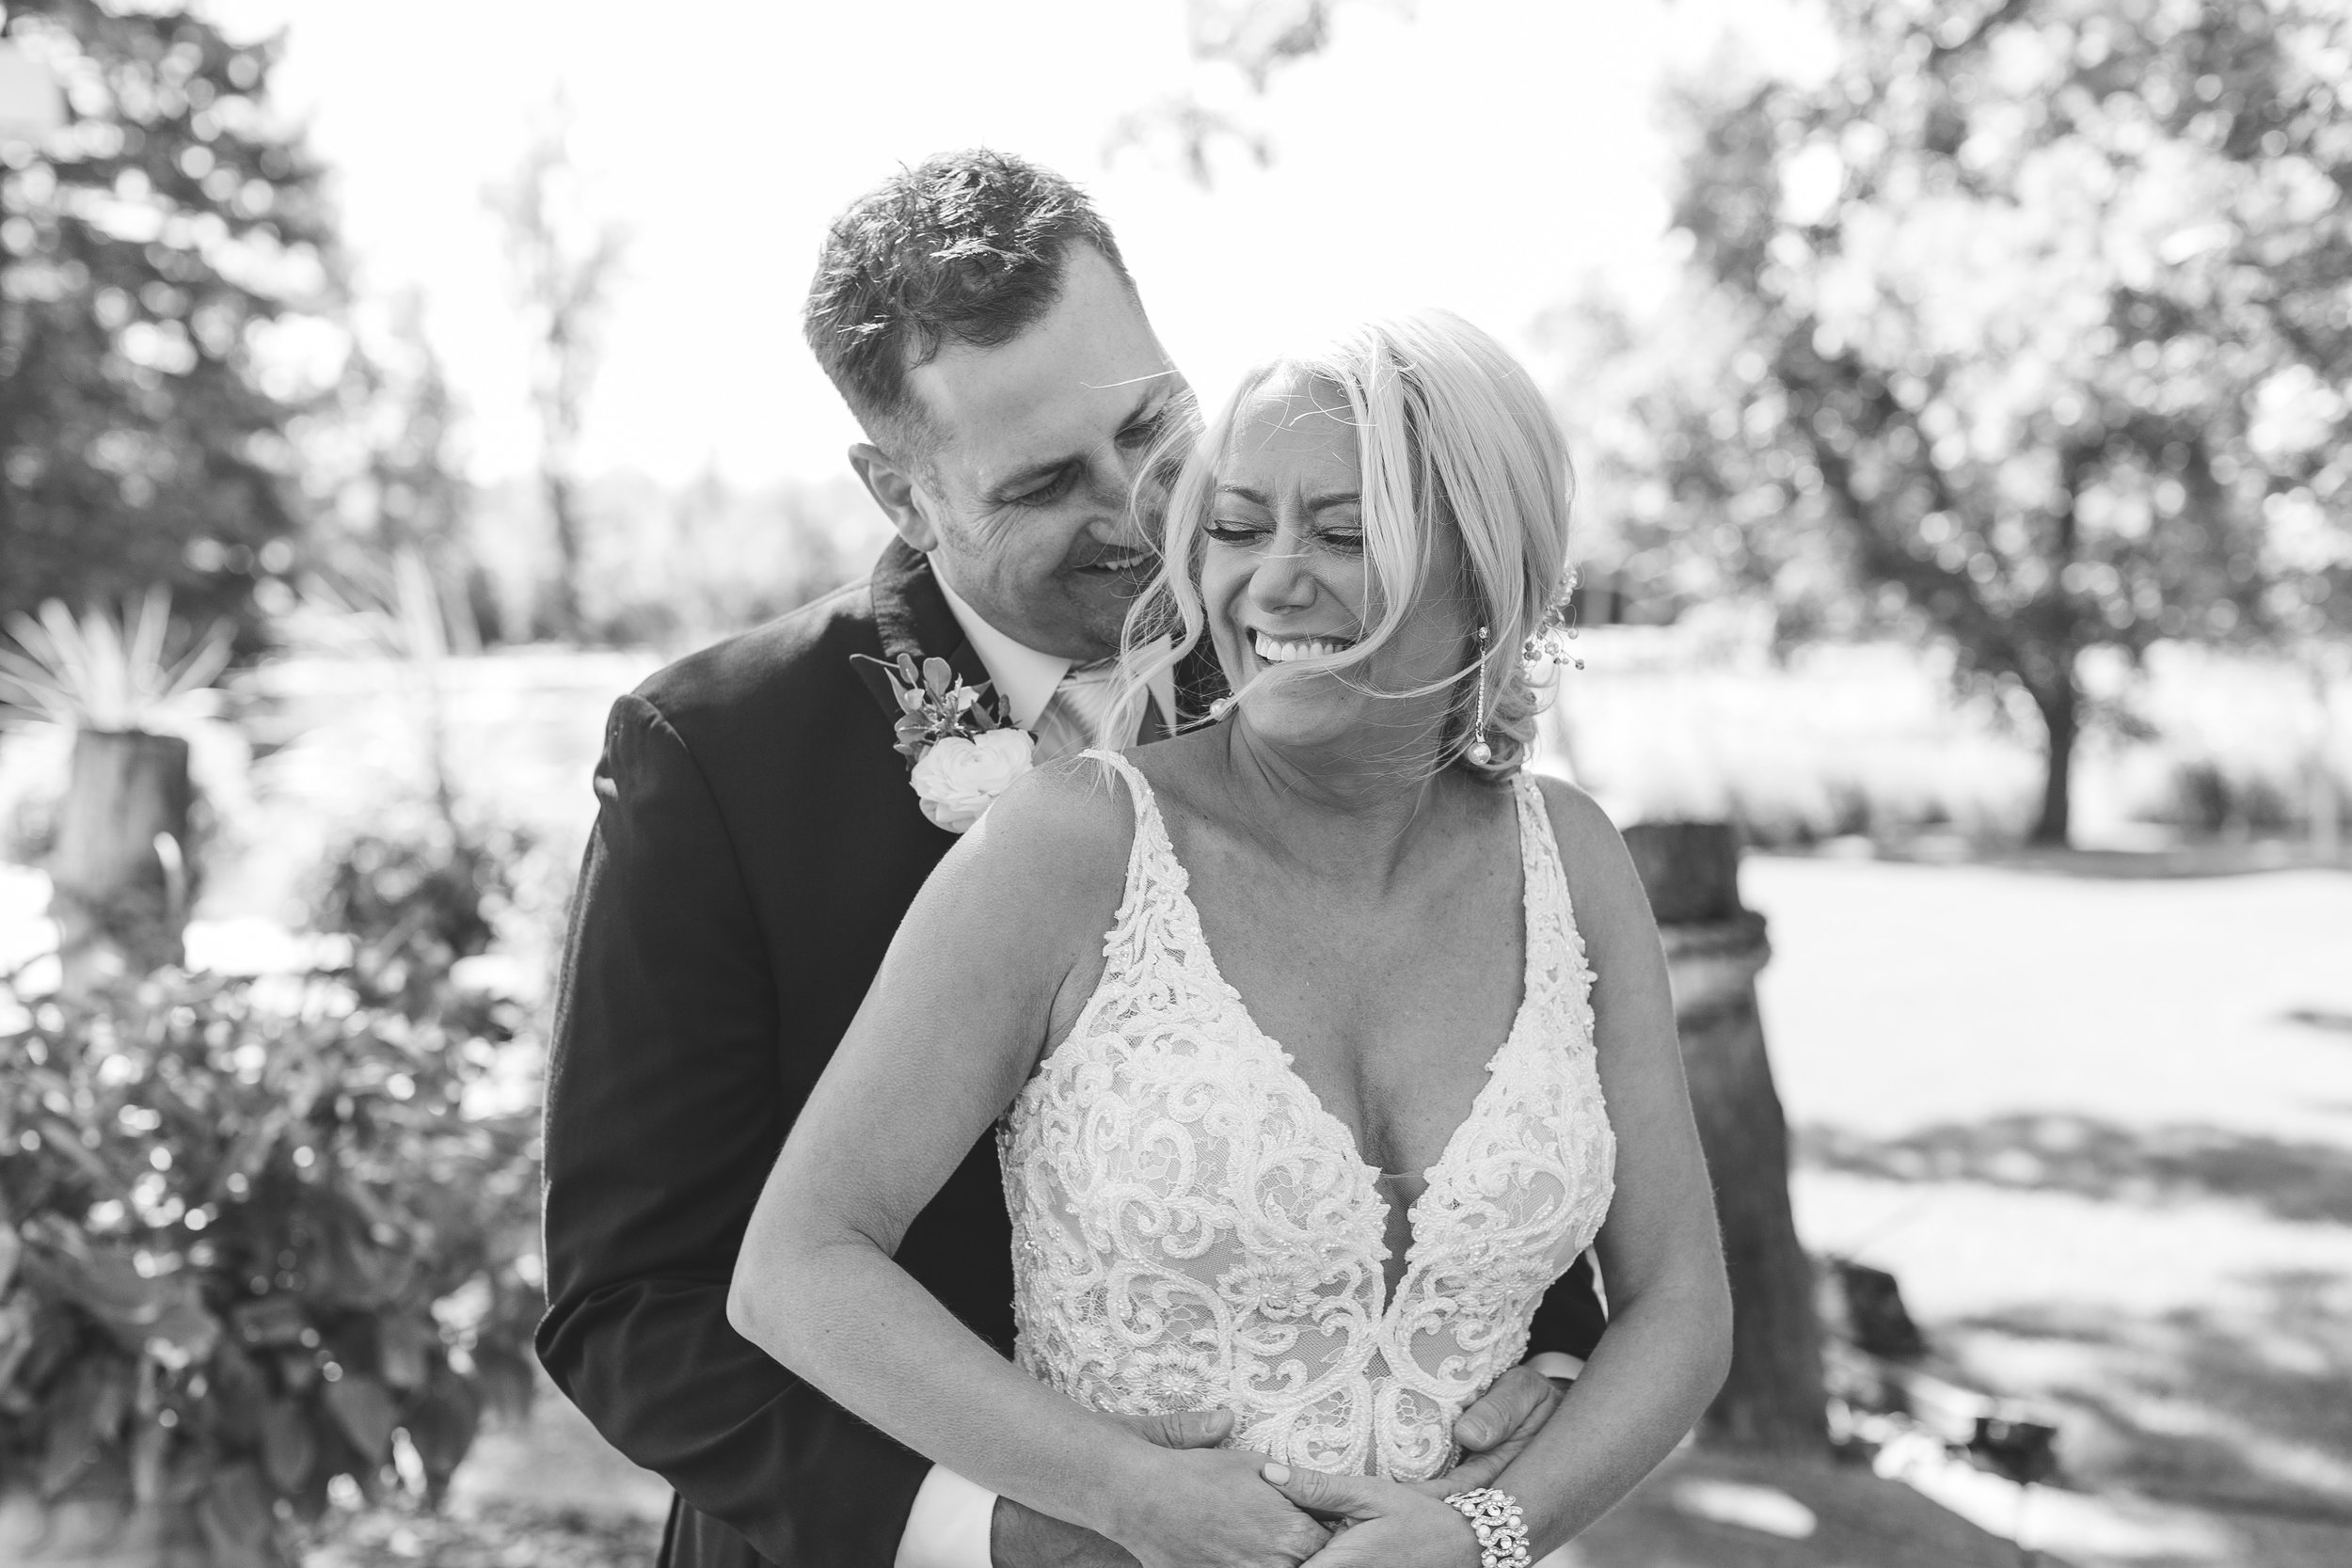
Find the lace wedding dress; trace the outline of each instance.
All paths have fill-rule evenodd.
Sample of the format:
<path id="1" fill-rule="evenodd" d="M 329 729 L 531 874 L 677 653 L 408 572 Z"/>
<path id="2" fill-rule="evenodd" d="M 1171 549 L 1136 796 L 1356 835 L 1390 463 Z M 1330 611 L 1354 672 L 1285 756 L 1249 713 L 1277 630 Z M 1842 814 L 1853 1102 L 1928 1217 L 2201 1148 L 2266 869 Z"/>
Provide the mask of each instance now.
<path id="1" fill-rule="evenodd" d="M 1013 1234 L 1018 1364 L 1088 1407 L 1121 1415 L 1222 1406 L 1238 1412 L 1232 1444 L 1318 1469 L 1419 1481 L 1454 1464 L 1453 1420 L 1525 1352 L 1530 1321 L 1544 1291 L 1593 1240 L 1612 1199 L 1614 1145 L 1596 1069 L 1587 967 L 1548 815 L 1532 779 L 1515 781 L 1524 884 L 1525 969 L 1521 1006 L 1479 1093 L 1408 1212 L 1412 1239 L 1393 1298 L 1387 1300 L 1387 1202 L 1346 1126 L 1329 1113 L 1218 972 L 1149 784 L 1125 758 L 1091 752 L 1131 786 L 1137 818 L 1122 900 L 1105 942 L 1106 970 L 1067 1040 L 1045 1059 L 1005 1115 L 998 1136 Z"/>

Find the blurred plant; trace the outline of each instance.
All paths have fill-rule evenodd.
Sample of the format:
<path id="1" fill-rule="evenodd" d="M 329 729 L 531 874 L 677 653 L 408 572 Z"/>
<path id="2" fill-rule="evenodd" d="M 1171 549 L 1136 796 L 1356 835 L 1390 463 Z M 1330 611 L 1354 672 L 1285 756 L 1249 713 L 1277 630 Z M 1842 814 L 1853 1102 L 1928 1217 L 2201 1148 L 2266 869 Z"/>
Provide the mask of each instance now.
<path id="1" fill-rule="evenodd" d="M 60 596 L 74 601 L 166 583 L 191 610 L 249 622 L 256 581 L 292 562 L 288 538 L 298 523 L 287 425 L 308 394 L 267 382 L 259 369 L 274 328 L 315 330 L 335 309 L 337 254 L 321 174 L 298 127 L 273 111 L 266 95 L 278 43 L 240 44 L 183 4 L 119 6 L 94 0 L 25 0 L 8 6 L 0 28 L 26 60 L 56 80 L 71 113 L 61 128 L 0 147 L 0 614 Z"/>
<path id="2" fill-rule="evenodd" d="M 222 621 L 172 657 L 168 589 L 151 587 L 135 608 L 126 602 L 119 617 L 94 609 L 77 619 L 60 600 L 45 601 L 38 617 L 12 615 L 7 624 L 21 652 L 0 647 L 0 700 L 65 728 L 110 733 L 170 733 L 199 705 L 192 700 L 208 689 L 229 663 L 233 626 Z"/>
<path id="3" fill-rule="evenodd" d="M 321 575 L 310 578 L 281 620 L 281 632 L 290 644 L 311 652 L 388 657 L 403 671 L 418 750 L 435 810 L 451 834 L 462 834 L 456 790 L 447 768 L 445 697 L 441 686 L 441 668 L 456 641 L 474 641 L 469 606 L 462 597 L 446 594 L 418 550 L 401 546 L 386 563 L 358 558 L 340 582 Z"/>
<path id="4" fill-rule="evenodd" d="M 517 1406 L 530 1390 L 526 1342 L 539 1304 L 530 1238 L 536 1196 L 531 1117 L 468 1116 L 466 1097 L 492 1063 L 505 1026 L 466 1027 L 376 1002 L 341 973 L 247 981 L 168 971 L 86 1004 L 1 990 L 0 1183 L 0 1470 L 51 1500 L 95 1496 L 193 1513 L 220 1564 L 282 1561 L 275 1499 L 315 1518 L 339 1475 L 378 1497 L 400 1474 L 436 1499 L 470 1445 L 485 1404 Z"/>
<path id="5" fill-rule="evenodd" d="M 501 919 L 513 910 L 516 895 L 515 868 L 525 863 L 536 845 L 531 834 L 519 829 L 459 831 L 441 819 L 412 834 L 367 833 L 354 839 L 338 850 L 317 894 L 316 927 L 352 938 L 351 979 L 369 998 L 420 1013 L 456 1003 L 479 1006 L 478 992 L 450 990 L 448 978 L 462 961 L 487 953 L 501 933 Z"/>
<path id="6" fill-rule="evenodd" d="M 577 637 L 582 628 L 580 591 L 583 548 L 579 448 L 589 395 L 601 357 L 602 329 L 628 243 L 621 227 L 590 212 L 571 150 L 569 107 L 559 99 L 509 180 L 485 193 L 485 199 L 503 224 L 516 302 L 525 313 L 532 335 L 533 397 L 541 432 L 540 486 L 557 546 L 558 565 L 547 630 L 560 637 Z"/>
<path id="7" fill-rule="evenodd" d="M 1633 530 L 1675 541 L 1715 579 L 1771 587 L 1791 635 L 1875 624 L 1921 626 L 1957 649 L 1963 677 L 2023 692 L 2048 739 L 2037 841 L 2066 840 L 2074 744 L 2092 719 L 2077 664 L 2103 644 L 2136 657 L 2155 640 L 2313 639 L 2352 626 L 2352 314 L 2342 285 L 2352 264 L 2352 27 L 2340 13 L 2292 4 L 2209 7 L 2184 0 L 2010 0 L 1958 8 L 1919 0 L 1824 0 L 1836 61 L 1818 85 L 1754 81 L 1726 64 L 1684 96 L 1686 146 L 1675 214 L 1705 287 L 1664 312 L 1680 324 L 1652 355 L 1650 385 L 1621 422 Z"/>

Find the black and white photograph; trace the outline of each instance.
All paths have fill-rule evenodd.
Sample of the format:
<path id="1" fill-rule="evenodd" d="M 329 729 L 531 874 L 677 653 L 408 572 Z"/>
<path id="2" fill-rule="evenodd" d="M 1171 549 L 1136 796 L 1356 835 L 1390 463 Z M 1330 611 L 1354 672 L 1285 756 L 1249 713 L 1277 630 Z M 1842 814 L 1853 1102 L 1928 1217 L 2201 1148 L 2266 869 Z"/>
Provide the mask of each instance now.
<path id="1" fill-rule="evenodd" d="M 2352 1561 L 2352 6 L 2339 0 L 0 0 L 0 1568 L 2342 1568 Z"/>

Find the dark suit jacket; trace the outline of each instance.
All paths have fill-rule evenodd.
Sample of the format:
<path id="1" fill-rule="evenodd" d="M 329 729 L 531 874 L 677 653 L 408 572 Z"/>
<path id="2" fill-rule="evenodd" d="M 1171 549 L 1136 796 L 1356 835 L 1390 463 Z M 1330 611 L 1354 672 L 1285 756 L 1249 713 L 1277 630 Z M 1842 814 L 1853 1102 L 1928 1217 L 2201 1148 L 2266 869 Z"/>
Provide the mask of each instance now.
<path id="1" fill-rule="evenodd" d="M 898 709 L 882 673 L 850 656 L 941 655 L 974 683 L 987 678 L 920 555 L 894 544 L 870 579 L 666 668 L 613 706 L 595 785 L 600 807 L 573 904 L 554 1026 L 545 1138 L 548 1309 L 536 1343 L 552 1378 L 620 1450 L 677 1491 L 662 1550 L 663 1568 L 751 1568 L 759 1563 L 890 1568 L 928 1463 L 841 1410 L 733 1332 L 723 1307 L 741 1235 L 783 1138 L 855 1012 L 905 909 L 954 838 L 923 818 L 891 733 Z M 1007 1354 L 1012 1338 L 1009 1227 L 992 1139 L 983 1138 L 905 1236 L 898 1259 L 963 1321 Z M 1587 1353 L 1600 1323 L 1589 1282 L 1580 1275 L 1555 1287 L 1537 1323 L 1536 1346 Z M 1213 676 L 1203 663 L 1184 673 L 1186 705 L 1200 702 Z"/>

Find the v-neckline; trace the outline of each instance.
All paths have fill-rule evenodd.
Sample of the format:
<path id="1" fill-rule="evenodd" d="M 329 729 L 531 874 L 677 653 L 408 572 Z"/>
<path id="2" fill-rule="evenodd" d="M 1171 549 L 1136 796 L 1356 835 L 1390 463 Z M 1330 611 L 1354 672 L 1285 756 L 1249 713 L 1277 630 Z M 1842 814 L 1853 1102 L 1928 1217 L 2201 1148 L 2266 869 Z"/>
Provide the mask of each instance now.
<path id="1" fill-rule="evenodd" d="M 1247 1000 L 1224 975 L 1205 934 L 1197 904 L 1190 895 L 1190 873 L 1177 855 L 1151 783 L 1129 762 L 1150 816 L 1149 828 L 1172 874 L 1169 879 L 1201 967 L 1243 1024 L 1247 1036 L 1268 1052 L 1322 1123 L 1329 1125 L 1348 1159 L 1366 1174 L 1384 1217 L 1379 1243 L 1382 1264 L 1390 1258 L 1385 1216 L 1393 1212 L 1379 1183 L 1389 1174 L 1365 1159 L 1356 1131 L 1327 1107 L 1311 1083 L 1298 1070 L 1290 1051 L 1260 1025 Z M 1498 1080 L 1497 1068 L 1520 1037 L 1535 997 L 1537 972 L 1534 950 L 1536 879 L 1531 855 L 1530 810 L 1519 778 L 1511 784 L 1521 880 L 1521 996 L 1502 1041 L 1485 1060 L 1484 1076 L 1462 1120 L 1453 1129 L 1435 1161 L 1419 1173 L 1423 1188 L 1404 1209 L 1408 1236 L 1395 1289 L 1381 1270 L 1379 1321 L 1385 1322 L 1411 1271 L 1423 1239 L 1419 1212 L 1438 1187 L 1437 1177 L 1453 1159 L 1464 1132 L 1478 1120 Z M 1148 826 L 1139 819 L 1138 833 Z"/>

